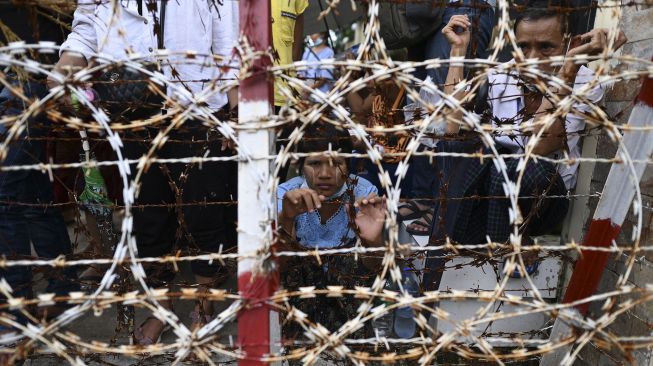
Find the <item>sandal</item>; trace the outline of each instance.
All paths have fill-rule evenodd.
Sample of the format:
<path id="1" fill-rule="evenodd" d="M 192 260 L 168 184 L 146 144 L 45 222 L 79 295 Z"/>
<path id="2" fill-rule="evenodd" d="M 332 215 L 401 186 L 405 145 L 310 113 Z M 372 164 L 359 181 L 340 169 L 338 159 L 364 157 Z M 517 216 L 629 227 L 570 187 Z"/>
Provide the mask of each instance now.
<path id="1" fill-rule="evenodd" d="M 397 217 L 399 221 L 401 221 L 417 219 L 423 216 L 424 211 L 429 209 L 422 209 L 416 202 L 412 200 L 408 200 L 401 203 L 398 207 L 398 213 Z M 404 215 L 399 214 L 399 210 L 405 209 L 410 211 L 408 214 Z"/>
<path id="2" fill-rule="evenodd" d="M 430 235 L 430 231 L 432 226 L 433 220 L 434 211 L 431 207 L 430 209 L 424 211 L 419 219 L 410 223 L 406 228 L 406 231 L 410 234 L 416 236 L 426 236 Z M 410 225 L 418 226 L 417 227 L 425 228 L 425 230 L 417 230 Z"/>
<path id="3" fill-rule="evenodd" d="M 151 337 L 147 336 L 143 333 L 143 327 L 148 321 L 155 320 L 161 322 L 159 319 L 153 316 L 149 316 L 141 325 L 134 330 L 133 334 L 133 338 L 134 344 L 142 346 L 147 346 L 161 342 L 162 335 L 171 329 L 170 325 L 166 323 L 155 341 Z"/>
<path id="4" fill-rule="evenodd" d="M 212 321 L 214 317 L 214 315 L 204 314 L 204 316 L 200 316 L 200 311 L 196 309 L 190 312 L 189 314 L 189 318 L 190 318 L 192 322 L 191 329 L 192 330 L 198 329 Z"/>

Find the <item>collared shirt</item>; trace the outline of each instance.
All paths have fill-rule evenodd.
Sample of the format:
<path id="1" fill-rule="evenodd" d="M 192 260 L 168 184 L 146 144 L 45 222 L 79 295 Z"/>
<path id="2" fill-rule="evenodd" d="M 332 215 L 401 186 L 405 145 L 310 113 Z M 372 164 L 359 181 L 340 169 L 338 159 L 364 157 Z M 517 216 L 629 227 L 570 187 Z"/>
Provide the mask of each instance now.
<path id="1" fill-rule="evenodd" d="M 494 138 L 497 143 L 515 153 L 524 153 L 523 149 L 528 143 L 529 137 L 519 133 L 518 127 L 523 124 L 530 124 L 533 120 L 523 121 L 519 112 L 524 106 L 523 92 L 518 83 L 515 71 L 501 71 L 513 65 L 515 61 L 513 60 L 488 71 L 489 86 L 488 97 L 492 110 L 493 115 L 500 121 L 513 121 L 512 126 L 516 128 L 513 132 L 503 132 Z M 572 160 L 581 156 L 580 136 L 585 128 L 585 120 L 581 114 L 575 114 L 574 111 L 585 113 L 592 109 L 588 104 L 576 103 L 566 117 L 565 128 L 567 136 L 568 155 Z M 572 189 L 576 184 L 577 178 L 578 162 L 571 164 L 558 164 L 558 171 L 568 189 Z M 594 78 L 594 72 L 583 65 L 577 73 L 573 92 L 577 92 Z M 598 103 L 604 95 L 604 86 L 599 84 L 584 95 L 591 103 Z M 565 156 L 561 150 L 550 154 L 551 157 L 560 159 Z M 493 127 L 498 128 L 497 120 L 493 120 Z M 501 127 L 510 127 L 506 124 Z"/>
<path id="2" fill-rule="evenodd" d="M 77 52 L 89 59 L 96 55 L 104 55 L 120 60 L 128 59 L 130 54 L 151 55 L 158 47 L 157 36 L 154 31 L 155 18 L 160 12 L 152 13 L 143 5 L 143 15 L 139 15 L 137 2 L 132 0 L 122 0 L 115 2 L 121 6 L 114 10 L 110 0 L 80 0 L 74 15 L 72 31 L 62 46 L 62 52 L 69 51 Z M 167 1 L 165 25 L 164 44 L 165 49 L 172 53 L 185 52 L 189 51 L 201 55 L 220 55 L 230 58 L 238 37 L 238 0 L 213 1 L 209 0 Z M 209 58 L 188 59 L 182 55 L 172 55 L 168 59 L 175 70 L 174 77 L 171 68 L 164 65 L 164 73 L 172 83 L 197 95 L 210 85 L 213 80 L 220 79 L 228 82 L 237 76 L 237 63 L 231 61 L 231 67 L 225 71 Z M 218 109 L 227 103 L 227 96 L 223 93 L 213 92 L 206 102 L 211 108 Z M 168 88 L 168 94 L 174 98 L 175 93 Z"/>
<path id="3" fill-rule="evenodd" d="M 275 65 L 287 65 L 293 63 L 293 58 L 294 32 L 296 20 L 299 16 L 303 14 L 309 4 L 307 0 L 271 0 L 272 35 L 274 48 L 279 56 L 278 60 L 275 60 Z M 279 78 L 275 78 L 275 83 L 274 104 L 277 106 L 283 106 L 286 102 L 287 98 L 281 93 L 280 88 L 289 88 L 288 84 Z"/>
<path id="4" fill-rule="evenodd" d="M 324 83 L 319 89 L 326 94 L 332 87 L 335 81 L 333 71 L 326 68 L 321 68 L 315 65 L 315 66 L 307 68 L 306 70 L 299 73 L 302 77 L 306 78 L 308 82 L 316 82 L 320 79 L 326 79 Z M 302 57 L 302 61 L 315 64 L 321 61 L 333 60 L 334 56 L 334 51 L 329 46 L 317 51 L 307 48 L 305 50 Z"/>
<path id="5" fill-rule="evenodd" d="M 356 237 L 354 232 L 350 228 L 348 223 L 349 219 L 343 203 L 349 201 L 349 197 L 346 193 L 341 199 L 343 202 L 337 211 L 329 218 L 323 223 L 318 211 L 308 212 L 298 215 L 295 219 L 295 226 L 297 239 L 300 244 L 310 248 L 330 248 L 350 244 Z M 297 176 L 278 186 L 277 191 L 277 206 L 278 212 L 281 212 L 283 205 L 283 198 L 287 192 L 306 187 L 305 177 Z M 378 189 L 369 181 L 361 177 L 350 175 L 351 180 L 357 179 L 356 185 L 352 187 L 355 200 L 362 198 L 367 197 L 372 193 L 378 193 Z"/>

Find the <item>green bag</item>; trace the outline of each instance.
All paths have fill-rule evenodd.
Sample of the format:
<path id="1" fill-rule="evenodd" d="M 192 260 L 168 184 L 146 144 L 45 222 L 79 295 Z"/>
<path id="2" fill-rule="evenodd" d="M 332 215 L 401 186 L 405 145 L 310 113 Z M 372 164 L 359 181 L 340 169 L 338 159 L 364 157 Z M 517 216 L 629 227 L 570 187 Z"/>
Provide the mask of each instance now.
<path id="1" fill-rule="evenodd" d="M 110 207 L 113 203 L 108 197 L 108 193 L 105 182 L 98 168 L 96 167 L 85 167 L 83 169 L 85 181 L 85 186 L 79 198 L 83 205 L 93 214 L 97 216 L 108 216 L 112 211 Z M 85 161 L 85 155 L 81 153 L 81 161 Z"/>
<path id="2" fill-rule="evenodd" d="M 379 7 L 380 34 L 384 41 L 387 49 L 391 50 L 405 48 L 422 42 L 440 28 L 446 4 L 448 4 L 448 0 L 417 0 L 417 2 L 408 1 L 386 0 L 380 0 Z"/>

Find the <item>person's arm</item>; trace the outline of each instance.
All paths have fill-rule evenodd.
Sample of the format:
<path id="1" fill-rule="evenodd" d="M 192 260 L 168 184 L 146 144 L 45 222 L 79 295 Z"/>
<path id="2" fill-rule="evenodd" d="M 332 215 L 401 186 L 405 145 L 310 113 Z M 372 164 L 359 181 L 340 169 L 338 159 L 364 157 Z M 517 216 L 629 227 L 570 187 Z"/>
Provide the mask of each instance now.
<path id="1" fill-rule="evenodd" d="M 361 97 L 358 91 L 354 91 L 346 94 L 346 99 L 352 113 L 358 118 L 363 118 L 370 114 L 372 110 L 372 106 L 375 93 L 370 93 L 364 98 Z"/>
<path id="2" fill-rule="evenodd" d="M 295 218 L 299 215 L 307 212 L 311 212 L 320 208 L 322 203 L 325 199 L 325 197 L 317 194 L 317 192 L 311 189 L 306 188 L 304 189 L 296 189 L 285 192 L 282 199 L 282 207 L 278 215 L 278 223 L 280 228 L 282 229 L 294 239 L 296 234 L 295 225 Z"/>
<path id="3" fill-rule="evenodd" d="M 450 57 L 464 57 L 466 56 L 471 37 L 469 28 L 471 24 L 467 15 L 454 15 L 446 26 L 441 31 L 451 46 Z M 461 66 L 450 65 L 444 87 L 444 93 L 451 96 L 459 101 L 463 100 L 467 94 L 464 90 L 454 94 L 455 86 L 464 79 L 464 68 Z M 451 120 L 458 121 L 462 120 L 463 112 L 460 108 L 455 108 L 448 116 Z M 447 125 L 447 133 L 452 134 L 456 133 L 460 130 L 460 125 L 450 121 Z M 462 28 L 462 32 L 456 33 L 456 27 Z"/>
<path id="4" fill-rule="evenodd" d="M 221 73 L 220 77 L 224 79 L 227 84 L 238 78 L 239 69 L 239 63 L 236 57 L 232 57 L 233 49 L 237 42 L 239 33 L 239 10 L 237 1 L 227 1 L 220 5 L 216 5 L 220 8 L 211 7 L 213 25 L 212 44 L 212 52 L 225 58 L 229 63 L 227 68 L 221 68 Z M 235 109 L 238 105 L 238 87 L 234 87 L 227 92 L 227 95 L 230 109 Z"/>
<path id="5" fill-rule="evenodd" d="M 376 193 L 372 193 L 365 197 L 357 200 L 354 205 L 357 210 L 355 223 L 359 230 L 361 242 L 366 248 L 381 247 L 385 245 L 384 234 L 384 226 L 386 210 L 385 209 L 385 197 L 379 197 Z M 374 271 L 378 269 L 382 261 L 380 253 L 376 253 L 364 256 L 361 262 L 369 269 Z"/>
<path id="6" fill-rule="evenodd" d="M 592 56 L 602 54 L 608 46 L 608 37 L 609 31 L 606 29 L 596 29 L 580 36 L 580 40 L 586 43 L 568 50 L 565 62 L 558 72 L 558 77 L 565 81 L 572 89 L 581 66 L 574 62 L 574 57 L 583 54 Z M 537 144 L 533 150 L 534 154 L 545 156 L 562 149 L 564 145 L 566 131 L 564 118 L 558 118 L 542 135 Z M 550 98 L 542 98 L 542 101 L 534 116 L 542 116 L 556 109 Z M 619 30 L 613 46 L 614 51 L 626 43 L 627 39 L 623 31 Z M 571 90 L 565 88 L 555 91 L 557 97 L 561 99 L 571 94 Z M 539 125 L 534 128 L 533 134 L 538 133 L 543 127 Z M 536 123 L 541 117 L 536 117 Z"/>
<path id="7" fill-rule="evenodd" d="M 60 58 L 55 66 L 53 72 L 62 75 L 67 76 L 72 74 L 87 66 L 87 59 L 98 53 L 98 41 L 93 22 L 95 4 L 80 4 L 75 11 L 72 26 L 72 31 L 68 36 L 65 42 L 61 45 Z M 60 84 L 53 76 L 48 76 L 47 81 L 48 88 L 52 88 Z"/>
<path id="8" fill-rule="evenodd" d="M 294 38 L 293 45 L 293 61 L 301 61 L 302 57 L 304 44 L 303 45 L 304 35 L 304 13 L 298 15 L 295 24 L 293 38 Z"/>
<path id="9" fill-rule="evenodd" d="M 78 53 L 74 52 L 63 52 L 61 55 L 59 60 L 55 66 L 53 72 L 65 76 L 69 76 L 82 69 L 87 66 L 87 59 Z M 47 81 L 47 85 L 49 89 L 53 88 L 59 85 L 59 81 L 52 77 L 48 75 Z"/>
<path id="10" fill-rule="evenodd" d="M 566 131 L 565 126 L 564 118 L 558 118 L 549 126 L 541 136 L 537 144 L 533 149 L 532 152 L 537 155 L 545 156 L 562 149 L 564 145 Z M 536 113 L 536 116 L 544 115 L 555 109 L 549 99 L 543 98 L 542 102 Z M 537 134 L 544 126 L 538 125 L 533 129 L 533 134 Z M 563 99 L 565 95 L 559 95 Z M 536 117 L 536 122 L 540 119 Z"/>

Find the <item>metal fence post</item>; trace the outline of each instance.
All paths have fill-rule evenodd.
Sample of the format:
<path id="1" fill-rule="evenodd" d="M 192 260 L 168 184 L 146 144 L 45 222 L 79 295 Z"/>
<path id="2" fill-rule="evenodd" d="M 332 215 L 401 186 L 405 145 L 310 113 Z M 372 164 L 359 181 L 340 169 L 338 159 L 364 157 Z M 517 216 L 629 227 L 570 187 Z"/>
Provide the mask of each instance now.
<path id="1" fill-rule="evenodd" d="M 244 356 L 238 365 L 263 365 L 262 357 L 270 352 L 270 311 L 264 301 L 275 291 L 278 281 L 275 273 L 267 273 L 259 268 L 257 260 L 251 256 L 264 246 L 266 242 L 271 236 L 271 219 L 274 214 L 273 198 L 268 190 L 270 174 L 270 162 L 267 158 L 274 150 L 274 135 L 269 129 L 249 129 L 238 132 L 240 155 L 238 170 L 238 252 L 241 257 L 238 266 L 238 285 L 239 291 L 244 300 L 244 306 L 238 317 L 238 341 Z M 272 84 L 264 71 L 272 64 L 268 57 L 261 57 L 246 65 L 243 61 L 242 72 L 248 72 L 249 76 L 241 79 L 239 93 L 239 124 L 254 126 L 271 113 Z M 270 0 L 240 0 L 240 34 L 245 37 L 247 44 L 244 48 L 254 51 L 267 51 L 271 44 Z"/>

